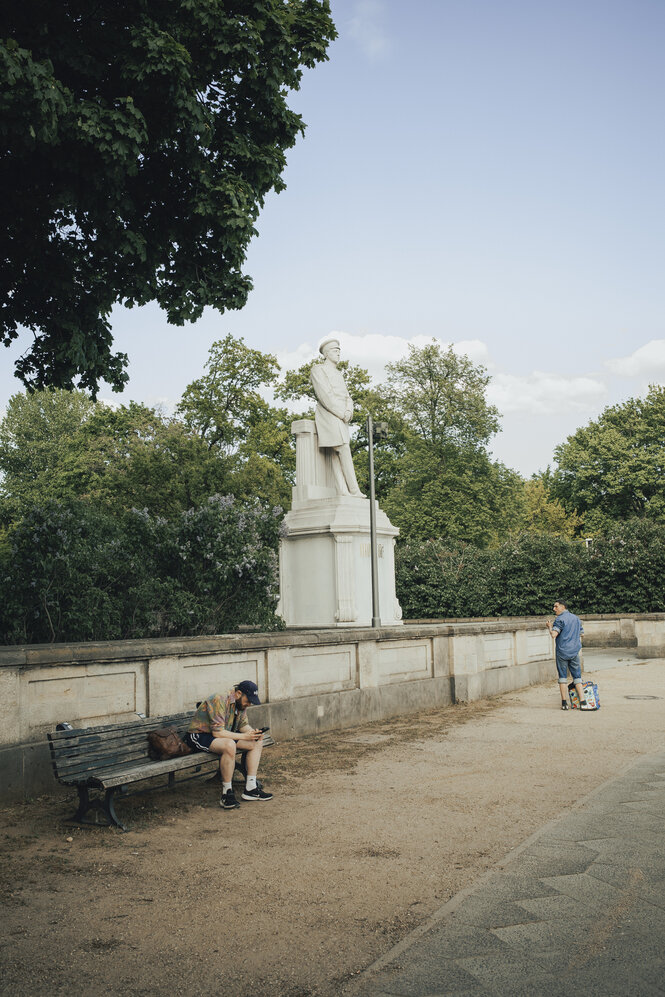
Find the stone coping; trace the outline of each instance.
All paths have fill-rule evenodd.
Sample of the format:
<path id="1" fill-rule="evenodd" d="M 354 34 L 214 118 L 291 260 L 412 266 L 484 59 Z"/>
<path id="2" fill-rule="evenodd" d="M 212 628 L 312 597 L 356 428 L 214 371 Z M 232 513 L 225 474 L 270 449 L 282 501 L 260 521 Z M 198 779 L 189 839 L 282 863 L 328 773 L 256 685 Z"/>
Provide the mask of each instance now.
<path id="1" fill-rule="evenodd" d="M 79 663 L 142 658 L 171 657 L 196 654 L 330 644 L 345 644 L 364 641 L 389 640 L 403 641 L 422 636 L 437 637 L 532 629 L 543 622 L 539 618 L 522 618 L 518 622 L 498 619 L 490 622 L 464 621 L 447 623 L 433 622 L 374 628 L 294 629 L 271 632 L 213 635 L 209 636 L 142 639 L 95 642 L 18 645 L 0 647 L 0 667 L 41 667 L 66 663 Z"/>
<path id="2" fill-rule="evenodd" d="M 540 616 L 514 616 L 459 618 L 425 619 L 414 619 L 404 620 L 404 625 L 420 625 L 437 623 L 444 624 L 456 624 L 473 622 L 478 623 L 505 621 L 513 622 L 520 621 L 541 621 L 545 618 L 553 615 L 551 611 Z M 585 621 L 615 621 L 626 619 L 650 621 L 660 621 L 665 620 L 665 612 L 641 613 L 622 612 L 611 614 L 593 614 L 583 613 L 577 614 Z"/>
<path id="3" fill-rule="evenodd" d="M 305 629 L 293 628 L 282 631 L 215 635 L 195 637 L 175 637 L 91 642 L 0 646 L 0 669 L 18 666 L 24 668 L 142 658 L 155 658 L 262 649 L 335 644 L 382 640 L 402 641 L 417 637 L 441 637 L 533 629 L 543 625 L 543 617 L 507 617 L 443 620 L 410 620 L 399 626 L 322 629 Z M 585 621 L 630 619 L 647 621 L 664 621 L 665 613 L 647 614 L 616 614 L 584 615 Z"/>

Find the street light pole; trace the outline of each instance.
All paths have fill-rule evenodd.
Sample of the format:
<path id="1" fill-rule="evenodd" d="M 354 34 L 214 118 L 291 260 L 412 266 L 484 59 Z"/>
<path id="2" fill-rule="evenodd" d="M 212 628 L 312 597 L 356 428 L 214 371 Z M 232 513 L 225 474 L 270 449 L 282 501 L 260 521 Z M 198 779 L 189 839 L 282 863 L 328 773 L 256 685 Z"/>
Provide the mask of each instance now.
<path id="1" fill-rule="evenodd" d="M 379 604 L 378 571 L 378 559 L 376 525 L 375 488 L 374 475 L 373 431 L 373 421 L 370 413 L 367 419 L 367 424 L 369 463 L 370 503 L 370 537 L 371 559 L 372 607 L 372 627 L 381 627 Z"/>

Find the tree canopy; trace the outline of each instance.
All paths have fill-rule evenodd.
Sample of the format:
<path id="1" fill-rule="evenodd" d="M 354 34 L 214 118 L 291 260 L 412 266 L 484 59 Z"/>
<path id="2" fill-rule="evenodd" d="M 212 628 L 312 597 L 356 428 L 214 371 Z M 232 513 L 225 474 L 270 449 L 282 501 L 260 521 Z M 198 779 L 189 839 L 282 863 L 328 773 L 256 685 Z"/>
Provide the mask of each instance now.
<path id="1" fill-rule="evenodd" d="M 327 0 L 99 0 L 92 5 L 84 0 L 7 0 L 0 13 L 0 185 L 5 194 L 0 203 L 0 341 L 9 344 L 24 326 L 35 334 L 32 344 L 16 364 L 17 376 L 30 388 L 79 386 L 95 394 L 102 378 L 118 391 L 126 381 L 126 355 L 113 353 L 109 314 L 116 301 L 131 306 L 156 301 L 175 325 L 198 318 L 207 305 L 222 311 L 243 307 L 252 284 L 242 264 L 267 192 L 282 190 L 285 153 L 305 127 L 301 118 L 287 106 L 288 91 L 298 89 L 303 69 L 325 59 L 327 46 L 336 35 Z"/>
<path id="2" fill-rule="evenodd" d="M 498 410 L 487 403 L 485 391 L 490 379 L 483 365 L 475 365 L 467 356 L 456 354 L 451 345 L 444 351 L 436 341 L 421 348 L 410 345 L 407 357 L 399 361 L 386 364 L 388 397 L 417 436 L 431 446 L 443 451 L 450 445 L 466 448 L 484 446 L 499 429 Z"/>
<path id="3" fill-rule="evenodd" d="M 405 359 L 386 365 L 387 382 L 377 390 L 383 402 L 383 419 L 392 409 L 393 417 L 388 419 L 395 436 L 392 455 L 384 454 L 395 477 L 385 492 L 384 508 L 405 537 L 423 539 L 439 537 L 485 546 L 499 536 L 509 531 L 522 481 L 516 473 L 491 459 L 486 446 L 499 427 L 499 412 L 486 400 L 486 388 L 489 381 L 485 368 L 450 348 L 444 349 L 435 341 L 420 348 L 411 346 Z"/>
<path id="4" fill-rule="evenodd" d="M 585 530 L 592 532 L 606 524 L 634 517 L 665 522 L 665 386 L 651 386 L 645 398 L 630 398 L 624 403 L 606 408 L 598 419 L 579 429 L 554 451 L 559 467 L 550 475 L 549 484 L 552 495 L 560 500 L 566 509 L 583 517 Z"/>
<path id="5" fill-rule="evenodd" d="M 203 501 L 216 492 L 231 491 L 228 470 L 180 421 L 168 418 L 149 407 L 135 403 L 115 408 L 92 401 L 81 391 L 68 392 L 62 389 L 48 389 L 26 395 L 17 393 L 10 400 L 5 418 L 0 423 L 0 521 L 18 520 L 31 506 L 50 501 L 67 502 L 78 497 L 117 514 L 135 507 L 148 510 L 155 515 L 172 516 Z"/>

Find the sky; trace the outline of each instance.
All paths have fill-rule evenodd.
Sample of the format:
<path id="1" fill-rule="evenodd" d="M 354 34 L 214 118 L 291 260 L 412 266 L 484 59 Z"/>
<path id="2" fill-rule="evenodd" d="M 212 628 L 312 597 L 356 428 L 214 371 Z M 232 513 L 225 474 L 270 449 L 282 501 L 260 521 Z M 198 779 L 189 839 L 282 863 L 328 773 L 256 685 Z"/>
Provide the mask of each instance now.
<path id="1" fill-rule="evenodd" d="M 660 0 L 409 0 L 332 0 L 332 13 L 340 36 L 329 49 L 329 61 L 305 72 L 300 90 L 289 99 L 308 127 L 288 157 L 285 192 L 268 197 L 245 266 L 255 285 L 242 312 L 207 312 L 196 324 L 172 328 L 156 306 L 113 312 L 114 347 L 129 354 L 129 383 L 122 396 L 103 389 L 99 396 L 117 402 L 139 401 L 171 411 L 187 385 L 202 374 L 210 345 L 230 333 L 292 368 L 315 356 L 319 341 L 331 333 L 339 334 L 343 358 L 367 367 L 377 383 L 384 378 L 383 364 L 434 338 L 485 366 L 491 377 L 487 398 L 502 412 L 502 430 L 490 444 L 494 457 L 527 476 L 554 464 L 553 449 L 606 408 L 646 392 L 649 383 L 665 384 L 665 132 L 662 125 L 665 96 L 665 4 Z M 13 363 L 28 341 L 0 353 L 0 411 L 21 385 L 12 376 Z"/>

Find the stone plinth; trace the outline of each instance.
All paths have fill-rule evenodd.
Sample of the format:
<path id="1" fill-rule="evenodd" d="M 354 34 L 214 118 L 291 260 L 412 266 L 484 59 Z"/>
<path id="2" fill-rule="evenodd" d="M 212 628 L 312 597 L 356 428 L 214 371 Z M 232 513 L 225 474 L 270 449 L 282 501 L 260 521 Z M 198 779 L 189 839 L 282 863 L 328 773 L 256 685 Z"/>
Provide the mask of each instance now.
<path id="1" fill-rule="evenodd" d="M 293 490 L 293 505 L 284 522 L 285 535 L 280 545 L 280 601 L 277 610 L 289 627 L 347 627 L 370 626 L 372 621 L 370 503 L 367 498 L 339 494 L 335 487 L 329 452 L 319 448 L 314 421 L 300 420 L 291 426 L 296 439 L 296 485 Z M 398 531 L 376 504 L 379 589 L 379 613 L 382 625 L 401 625 L 402 613 L 395 592 L 394 545 Z"/>

